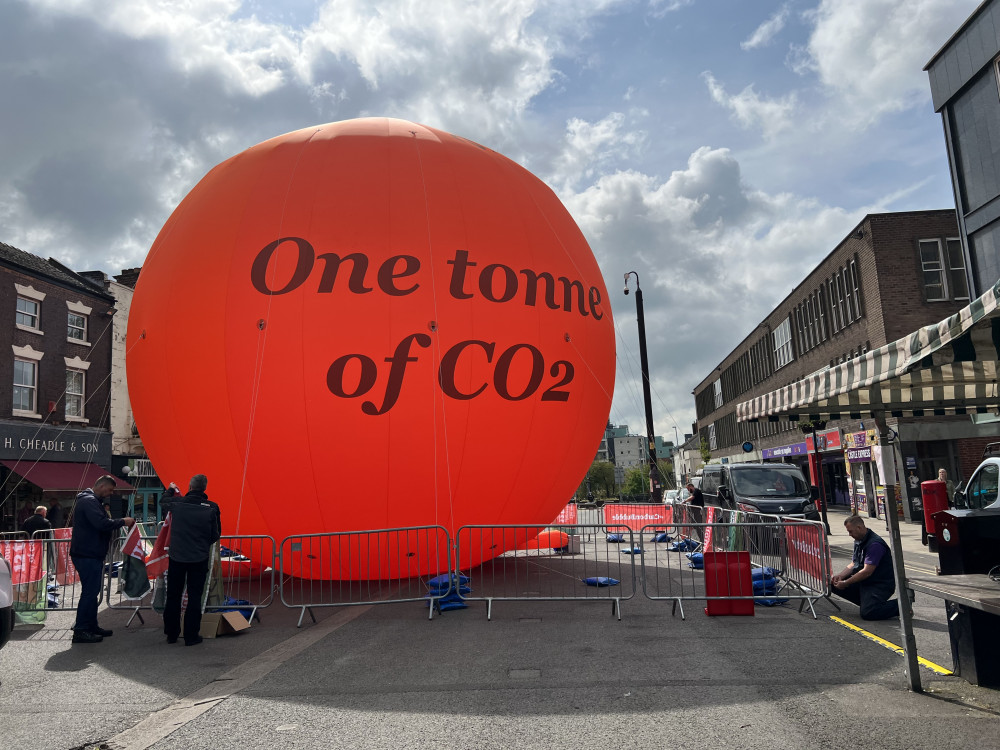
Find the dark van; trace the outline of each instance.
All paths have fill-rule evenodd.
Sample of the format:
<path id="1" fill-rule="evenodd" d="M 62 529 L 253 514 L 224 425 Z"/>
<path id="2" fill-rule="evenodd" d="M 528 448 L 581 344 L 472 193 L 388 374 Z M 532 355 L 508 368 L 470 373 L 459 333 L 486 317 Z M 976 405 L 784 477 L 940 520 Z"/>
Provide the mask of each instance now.
<path id="1" fill-rule="evenodd" d="M 765 463 L 741 464 L 711 464 L 703 467 L 701 489 L 707 506 L 715 506 L 728 510 L 739 510 L 803 518 L 810 520 L 821 520 L 815 502 L 818 493 L 809 484 L 798 467 L 791 464 Z"/>

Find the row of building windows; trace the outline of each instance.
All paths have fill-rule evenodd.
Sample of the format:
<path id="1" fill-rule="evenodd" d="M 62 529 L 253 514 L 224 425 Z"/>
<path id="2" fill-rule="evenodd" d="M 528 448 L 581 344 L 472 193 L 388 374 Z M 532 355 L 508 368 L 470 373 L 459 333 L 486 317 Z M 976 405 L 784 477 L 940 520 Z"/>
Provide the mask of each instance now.
<path id="1" fill-rule="evenodd" d="M 38 383 L 40 363 L 45 353 L 29 346 L 13 346 L 13 416 L 40 418 L 38 399 Z M 65 358 L 65 391 L 63 395 L 63 411 L 66 421 L 86 422 L 85 410 L 86 398 L 86 371 L 91 364 L 77 357 Z M 15 324 L 18 329 L 44 335 L 41 325 L 41 309 L 47 295 L 31 286 L 15 283 L 16 297 Z M 88 321 L 92 308 L 80 302 L 66 301 L 67 311 L 66 335 L 69 342 L 88 346 Z"/>
<path id="2" fill-rule="evenodd" d="M 803 354 L 826 342 L 829 338 L 862 318 L 862 297 L 856 256 L 824 281 L 793 309 L 791 317 L 794 322 L 795 337 L 798 354 Z"/>
<path id="3" fill-rule="evenodd" d="M 41 307 L 47 294 L 37 291 L 33 287 L 15 284 L 17 292 L 15 322 L 17 328 L 35 333 L 43 334 L 41 327 Z M 81 303 L 67 301 L 67 339 L 74 343 L 88 345 L 88 316 L 93 309 Z"/>
<path id="4" fill-rule="evenodd" d="M 716 450 L 729 448 L 740 445 L 747 441 L 756 443 L 760 438 L 771 436 L 797 428 L 797 424 L 788 420 L 752 422 L 738 422 L 734 411 L 711 423 L 703 430 L 702 436 L 706 441 L 710 450 Z"/>
<path id="5" fill-rule="evenodd" d="M 23 358 L 15 355 L 14 362 L 13 389 L 13 416 L 39 417 L 37 396 L 40 352 L 36 358 Z M 90 364 L 82 361 L 73 361 L 79 367 L 66 367 L 66 385 L 64 397 L 64 414 L 67 421 L 86 421 L 85 412 L 85 369 Z"/>

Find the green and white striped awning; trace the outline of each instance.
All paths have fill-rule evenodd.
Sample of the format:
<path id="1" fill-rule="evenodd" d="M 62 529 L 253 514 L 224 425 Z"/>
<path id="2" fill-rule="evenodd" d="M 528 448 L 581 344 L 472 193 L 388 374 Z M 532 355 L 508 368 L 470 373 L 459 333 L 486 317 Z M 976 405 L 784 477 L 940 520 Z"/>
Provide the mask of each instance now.
<path id="1" fill-rule="evenodd" d="M 991 290 L 962 310 L 939 323 L 926 326 L 900 339 L 860 357 L 813 374 L 793 384 L 739 404 L 737 408 L 737 421 L 824 420 L 865 417 L 875 414 L 887 416 L 922 416 L 930 414 L 968 414 L 995 411 L 999 404 L 997 373 L 1000 356 L 1000 285 L 999 281 Z"/>

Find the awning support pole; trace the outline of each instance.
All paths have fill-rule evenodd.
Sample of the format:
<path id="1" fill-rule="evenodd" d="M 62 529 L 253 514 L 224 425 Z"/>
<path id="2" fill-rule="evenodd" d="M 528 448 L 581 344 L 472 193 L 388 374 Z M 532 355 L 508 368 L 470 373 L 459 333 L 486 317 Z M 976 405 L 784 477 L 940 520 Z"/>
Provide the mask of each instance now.
<path id="1" fill-rule="evenodd" d="M 875 419 L 882 446 L 882 467 L 884 474 L 881 478 L 885 487 L 885 510 L 887 523 L 889 530 L 897 595 L 899 603 L 899 615 L 906 671 L 910 691 L 922 692 L 919 670 L 918 656 L 912 622 L 912 608 L 907 591 L 895 489 L 896 472 L 895 447 L 888 439 L 887 432 L 888 428 L 883 415 Z"/>

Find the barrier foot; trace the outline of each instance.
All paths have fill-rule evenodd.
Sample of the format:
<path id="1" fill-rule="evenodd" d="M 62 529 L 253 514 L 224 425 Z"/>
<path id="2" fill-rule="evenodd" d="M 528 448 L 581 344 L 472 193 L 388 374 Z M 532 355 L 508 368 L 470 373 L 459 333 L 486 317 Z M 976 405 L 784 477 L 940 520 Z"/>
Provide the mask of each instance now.
<path id="1" fill-rule="evenodd" d="M 672 616 L 675 616 L 678 608 L 680 609 L 682 620 L 686 619 L 683 607 L 683 602 L 679 599 L 674 599 L 672 607 Z"/>
<path id="2" fill-rule="evenodd" d="M 304 617 L 307 609 L 313 622 L 315 625 L 316 621 L 312 608 L 303 606 L 297 626 L 297 627 L 301 628 Z"/>
<path id="3" fill-rule="evenodd" d="M 248 622 L 252 624 L 255 617 L 257 619 L 258 623 L 262 623 L 257 606 L 253 606 L 250 618 L 249 617 Z"/>
<path id="4" fill-rule="evenodd" d="M 137 616 L 141 624 L 145 624 L 142 616 L 138 607 L 134 609 L 132 614 L 127 622 L 125 628 L 129 627 L 134 619 L 135 619 Z"/>
<path id="5" fill-rule="evenodd" d="M 620 599 L 616 598 L 613 600 L 612 611 L 612 615 L 617 615 L 617 619 L 620 621 L 622 619 L 621 616 Z"/>
<path id="6" fill-rule="evenodd" d="M 806 599 L 805 602 L 808 603 L 809 608 L 814 618 L 814 619 L 818 619 L 816 612 L 813 606 L 813 602 L 818 600 L 816 599 Z"/>
<path id="7" fill-rule="evenodd" d="M 492 598 L 488 598 L 487 601 L 487 618 L 489 622 L 491 620 L 492 602 Z"/>
<path id="8" fill-rule="evenodd" d="M 429 601 L 428 612 L 428 618 L 430 621 L 433 617 L 434 610 L 439 608 L 438 599 L 433 598 Z"/>

